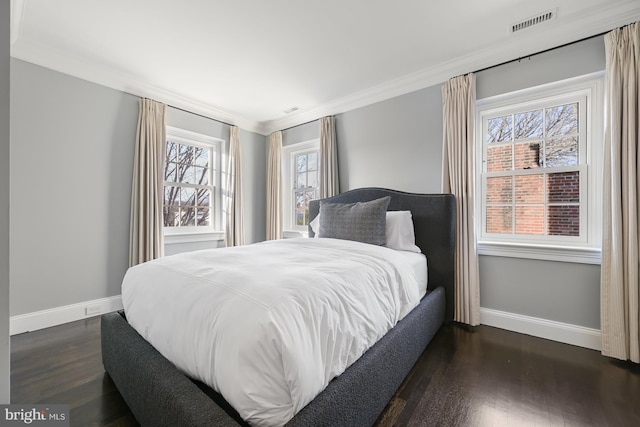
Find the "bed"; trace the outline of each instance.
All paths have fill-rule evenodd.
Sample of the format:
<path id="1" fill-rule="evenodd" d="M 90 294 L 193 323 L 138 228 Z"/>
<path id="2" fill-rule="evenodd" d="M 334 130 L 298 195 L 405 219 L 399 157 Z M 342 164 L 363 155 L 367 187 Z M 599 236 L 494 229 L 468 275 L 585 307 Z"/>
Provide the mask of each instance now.
<path id="1" fill-rule="evenodd" d="M 428 285 L 426 294 L 409 313 L 340 375 L 332 379 L 324 389 L 285 425 L 292 426 L 360 426 L 373 424 L 442 323 L 453 319 L 453 297 L 455 229 L 455 202 L 453 196 L 440 194 L 414 194 L 378 188 L 365 188 L 346 192 L 322 202 L 344 204 L 373 201 L 389 196 L 388 211 L 411 211 L 415 233 L 415 243 L 428 258 Z M 234 426 L 246 424 L 235 410 L 220 395 L 204 384 L 185 375 L 164 357 L 129 324 L 126 312 L 106 314 L 102 318 L 102 355 L 105 368 L 140 424 L 144 426 Z M 320 201 L 311 201 L 308 218 L 315 219 L 320 211 Z M 314 230 L 309 228 L 310 237 L 314 237 Z"/>

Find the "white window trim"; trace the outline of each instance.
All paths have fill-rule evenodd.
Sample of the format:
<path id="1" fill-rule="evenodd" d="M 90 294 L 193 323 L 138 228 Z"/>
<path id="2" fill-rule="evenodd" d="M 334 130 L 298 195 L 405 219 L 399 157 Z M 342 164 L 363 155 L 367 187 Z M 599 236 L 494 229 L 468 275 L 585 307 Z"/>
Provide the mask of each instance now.
<path id="1" fill-rule="evenodd" d="M 476 206 L 477 249 L 479 255 L 485 255 L 591 264 L 601 264 L 602 194 L 602 168 L 604 107 L 603 84 L 604 71 L 602 71 L 543 85 L 482 99 L 476 102 L 476 149 L 478 154 L 476 158 L 476 192 L 478 196 Z M 483 138 L 483 117 L 491 110 L 529 102 L 533 103 L 541 98 L 559 97 L 569 92 L 582 92 L 590 99 L 588 112 L 589 125 L 587 129 L 586 154 L 586 163 L 588 195 L 581 188 L 581 198 L 586 204 L 587 228 L 584 241 L 577 241 L 573 243 L 542 244 L 521 239 L 514 241 L 507 239 L 497 241 L 482 235 L 484 219 L 483 210 L 484 205 L 482 181 L 484 143 Z"/>
<path id="2" fill-rule="evenodd" d="M 213 147 L 213 152 L 216 154 L 211 177 L 214 188 L 212 218 L 215 225 L 208 227 L 163 227 L 165 239 L 165 244 L 172 244 L 187 243 L 207 241 L 218 241 L 224 239 L 224 231 L 223 222 L 224 216 L 222 202 L 222 190 L 224 172 L 223 169 L 225 153 L 225 140 L 207 135 L 175 127 L 166 126 L 166 138 L 191 145 L 209 148 Z"/>
<path id="3" fill-rule="evenodd" d="M 294 219 L 293 215 L 294 205 L 294 201 L 292 193 L 292 184 L 295 180 L 294 175 L 294 171 L 292 168 L 292 159 L 299 153 L 315 149 L 319 152 L 320 144 L 320 138 L 284 146 L 282 152 L 282 172 L 283 194 L 283 235 L 285 238 L 298 237 L 308 237 L 308 231 L 294 225 Z M 318 155 L 318 166 L 319 168 L 322 160 Z"/>

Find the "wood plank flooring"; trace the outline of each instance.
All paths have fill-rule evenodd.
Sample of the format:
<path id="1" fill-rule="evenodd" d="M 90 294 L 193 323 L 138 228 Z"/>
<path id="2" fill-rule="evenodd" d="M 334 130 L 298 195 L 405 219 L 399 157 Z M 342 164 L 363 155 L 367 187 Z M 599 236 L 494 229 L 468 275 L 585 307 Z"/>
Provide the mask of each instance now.
<path id="1" fill-rule="evenodd" d="M 403 426 L 640 426 L 640 366 L 628 362 L 621 362 L 601 356 L 598 352 L 484 326 L 470 328 L 458 325 L 448 325 L 441 329 L 376 423 L 376 427 Z M 102 366 L 100 351 L 100 325 L 98 317 L 11 337 L 11 399 L 13 403 L 62 403 L 71 405 L 71 426 L 137 426 L 136 422 Z"/>

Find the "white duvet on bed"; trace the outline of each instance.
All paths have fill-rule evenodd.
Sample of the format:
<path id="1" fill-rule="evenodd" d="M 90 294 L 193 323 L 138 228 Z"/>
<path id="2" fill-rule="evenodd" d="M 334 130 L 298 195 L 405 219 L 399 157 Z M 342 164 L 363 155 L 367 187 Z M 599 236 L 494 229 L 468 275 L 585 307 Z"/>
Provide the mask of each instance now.
<path id="1" fill-rule="evenodd" d="M 420 296 L 416 277 L 402 253 L 383 247 L 336 239 L 308 239 L 301 238 L 265 242 L 247 246 L 200 251 L 166 257 L 129 268 L 122 285 L 122 298 L 128 322 L 167 359 L 188 375 L 202 381 L 221 393 L 246 421 L 254 425 L 271 426 L 284 424 L 326 387 L 330 380 L 341 373 L 419 303 Z"/>

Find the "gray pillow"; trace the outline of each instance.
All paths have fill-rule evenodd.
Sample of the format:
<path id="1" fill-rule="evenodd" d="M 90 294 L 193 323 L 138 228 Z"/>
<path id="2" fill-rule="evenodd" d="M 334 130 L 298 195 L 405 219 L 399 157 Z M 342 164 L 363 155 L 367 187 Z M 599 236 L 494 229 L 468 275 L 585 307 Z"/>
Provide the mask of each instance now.
<path id="1" fill-rule="evenodd" d="M 320 211 L 319 237 L 350 240 L 377 245 L 386 245 L 386 212 L 391 198 L 387 196 L 382 198 L 367 202 L 341 203 L 321 202 L 319 211 Z"/>

